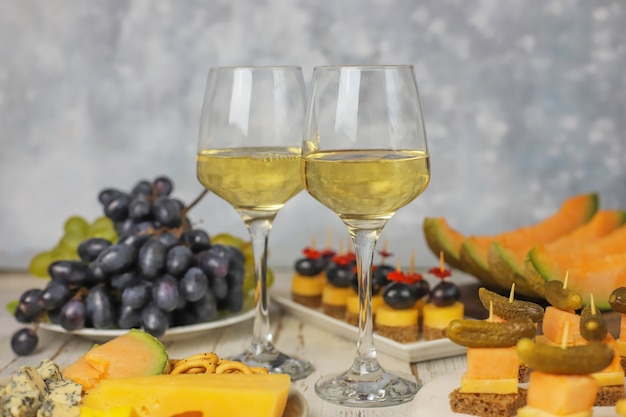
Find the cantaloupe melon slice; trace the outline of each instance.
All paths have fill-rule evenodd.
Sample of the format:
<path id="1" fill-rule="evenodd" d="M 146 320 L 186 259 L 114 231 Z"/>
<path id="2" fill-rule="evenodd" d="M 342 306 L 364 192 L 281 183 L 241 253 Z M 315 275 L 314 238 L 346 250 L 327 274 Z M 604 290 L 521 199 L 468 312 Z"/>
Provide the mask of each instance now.
<path id="1" fill-rule="evenodd" d="M 598 387 L 594 378 L 589 375 L 566 375 L 552 374 L 534 370 L 530 375 L 527 396 L 527 405 L 518 411 L 519 416 L 541 415 L 530 411 L 534 409 L 553 415 L 564 416 L 576 413 L 591 412 L 598 392 Z"/>
<path id="2" fill-rule="evenodd" d="M 423 221 L 423 230 L 425 239 L 427 244 L 433 253 L 439 256 L 439 253 L 443 252 L 446 261 L 452 268 L 462 269 L 459 257 L 460 246 L 467 237 L 451 227 L 445 218 L 441 217 L 426 217 Z"/>
<path id="3" fill-rule="evenodd" d="M 528 260 L 532 265 L 527 266 L 527 271 L 535 271 L 547 281 L 558 279 L 562 281 L 567 271 L 574 275 L 574 284 L 572 288 L 580 293 L 587 304 L 589 293 L 593 292 L 596 302 L 601 309 L 608 309 L 608 296 L 613 289 L 624 285 L 622 270 L 625 263 L 621 255 L 626 254 L 626 225 L 623 225 L 607 235 L 591 241 L 586 244 L 571 250 L 562 250 L 554 253 L 547 250 L 546 246 L 538 245 L 529 250 Z M 589 274 L 588 278 L 580 274 Z"/>
<path id="4" fill-rule="evenodd" d="M 69 378 L 83 386 L 83 391 L 88 391 L 97 385 L 100 381 L 107 379 L 156 375 L 163 373 L 166 369 L 168 362 L 168 356 L 165 348 L 161 342 L 150 334 L 138 329 L 132 329 L 126 333 L 91 349 L 72 364 L 62 370 L 63 377 Z"/>
<path id="5" fill-rule="evenodd" d="M 470 237 L 463 242 L 460 248 L 459 257 L 463 268 L 473 271 L 474 275 L 483 280 L 489 277 L 501 287 L 508 289 L 511 285 L 510 281 L 502 277 L 497 278 L 490 269 L 489 258 L 489 248 L 493 242 L 500 242 L 504 247 L 513 249 L 522 248 L 527 248 L 534 244 L 551 242 L 571 232 L 591 219 L 598 210 L 598 197 L 596 193 L 590 193 L 573 196 L 565 200 L 557 212 L 545 219 L 532 225 L 518 228 L 498 235 Z M 543 296 L 531 287 L 522 285 L 515 290 L 524 295 L 535 296 Z"/>
<path id="6" fill-rule="evenodd" d="M 594 301 L 597 307 L 602 310 L 611 310 L 608 300 L 611 292 L 617 288 L 626 286 L 626 249 L 620 253 L 616 253 L 597 257 L 588 260 L 583 258 L 578 262 L 574 260 L 566 265 L 562 264 L 556 267 L 549 268 L 554 275 L 546 275 L 548 280 L 557 279 L 556 274 L 563 274 L 567 273 L 568 279 L 568 287 L 580 294 L 583 299 L 583 304 L 586 305 L 590 303 L 590 294 L 593 293 Z"/>
<path id="7" fill-rule="evenodd" d="M 502 286 L 509 285 L 514 282 L 517 288 L 534 292 L 543 297 L 544 279 L 532 271 L 528 272 L 525 263 L 529 251 L 537 242 L 515 247 L 507 246 L 507 239 L 505 238 L 500 241 L 491 242 L 488 252 L 488 263 L 490 272 L 496 281 Z M 626 222 L 626 212 L 619 210 L 600 210 L 586 223 L 578 227 L 571 232 L 544 245 L 548 251 L 554 252 L 574 249 L 587 244 L 593 240 L 607 235 L 622 225 Z"/>

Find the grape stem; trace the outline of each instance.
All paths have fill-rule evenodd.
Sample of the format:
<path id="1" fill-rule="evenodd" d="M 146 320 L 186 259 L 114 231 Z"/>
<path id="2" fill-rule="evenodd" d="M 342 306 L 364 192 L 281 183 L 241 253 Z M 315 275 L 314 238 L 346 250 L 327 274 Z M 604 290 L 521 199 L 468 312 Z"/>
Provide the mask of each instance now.
<path id="1" fill-rule="evenodd" d="M 183 217 L 196 205 L 200 202 L 209 191 L 206 189 L 204 189 L 188 206 L 183 209 Z"/>

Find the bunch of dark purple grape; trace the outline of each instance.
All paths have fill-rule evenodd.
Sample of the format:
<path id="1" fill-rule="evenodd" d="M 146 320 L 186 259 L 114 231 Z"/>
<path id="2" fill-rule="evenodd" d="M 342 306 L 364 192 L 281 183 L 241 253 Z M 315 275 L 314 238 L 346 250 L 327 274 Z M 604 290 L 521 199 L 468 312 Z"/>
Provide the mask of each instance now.
<path id="1" fill-rule="evenodd" d="M 207 232 L 191 225 L 186 213 L 198 200 L 188 206 L 171 196 L 173 185 L 168 177 L 160 177 L 152 181 L 142 180 L 128 192 L 112 189 L 101 190 L 98 197 L 106 216 L 113 221 L 119 237 L 115 243 L 100 237 L 92 237 L 82 241 L 78 247 L 79 260 L 56 260 L 48 266 L 49 283 L 43 288 L 30 289 L 22 294 L 14 311 L 15 318 L 21 323 L 37 323 L 46 319 L 70 331 L 89 327 L 99 329 L 120 329 L 141 328 L 159 338 L 170 327 L 204 322 L 215 318 L 222 312 L 236 313 L 242 310 L 244 303 L 245 256 L 238 247 L 212 243 Z M 19 355 L 29 355 L 34 350 L 38 342 L 36 327 L 19 329 L 14 335 L 11 342 L 14 352 Z"/>

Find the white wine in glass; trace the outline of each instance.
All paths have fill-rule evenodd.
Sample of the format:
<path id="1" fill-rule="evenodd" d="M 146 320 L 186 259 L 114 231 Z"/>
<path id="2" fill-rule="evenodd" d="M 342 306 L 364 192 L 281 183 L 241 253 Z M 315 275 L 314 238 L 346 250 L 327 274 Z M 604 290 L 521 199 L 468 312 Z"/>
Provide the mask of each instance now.
<path id="1" fill-rule="evenodd" d="M 232 205 L 242 218 L 250 234 L 253 248 L 255 268 L 255 314 L 252 339 L 244 352 L 231 358 L 253 366 L 267 367 L 271 373 L 287 373 L 294 380 L 306 377 L 313 371 L 310 362 L 279 352 L 273 345 L 269 316 L 269 298 L 267 284 L 267 250 L 269 234 L 275 217 L 284 204 L 304 188 L 300 174 L 302 129 L 306 95 L 301 67 L 213 67 L 209 72 L 202 112 L 197 158 L 197 178 L 203 186 Z"/>
<path id="2" fill-rule="evenodd" d="M 382 368 L 377 359 L 374 343 L 371 304 L 371 284 L 372 262 L 377 240 L 385 225 L 395 212 L 415 199 L 426 189 L 430 179 L 429 157 L 417 87 L 413 67 L 409 65 L 392 66 L 341 66 L 315 67 L 305 124 L 302 154 L 302 169 L 307 191 L 317 200 L 337 214 L 347 227 L 354 244 L 357 260 L 359 300 L 359 331 L 355 358 L 349 369 L 337 375 L 323 376 L 316 384 L 316 393 L 323 399 L 336 404 L 360 407 L 378 407 L 396 405 L 411 401 L 421 386 L 412 376 L 397 375 Z"/>

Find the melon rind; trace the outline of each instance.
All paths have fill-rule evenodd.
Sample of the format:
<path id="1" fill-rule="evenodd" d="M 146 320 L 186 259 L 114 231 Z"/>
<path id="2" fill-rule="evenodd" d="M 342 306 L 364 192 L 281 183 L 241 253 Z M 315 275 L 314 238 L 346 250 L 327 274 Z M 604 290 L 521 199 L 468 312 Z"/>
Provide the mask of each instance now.
<path id="1" fill-rule="evenodd" d="M 459 253 L 460 245 L 466 237 L 448 225 L 446 219 L 439 217 L 426 217 L 423 221 L 423 231 L 426 242 L 431 251 L 438 257 L 441 252 L 443 252 L 445 261 L 452 268 L 462 269 L 459 259 Z"/>
<path id="2" fill-rule="evenodd" d="M 541 221 L 529 226 L 517 228 L 501 234 L 492 236 L 481 236 L 469 238 L 461 244 L 460 259 L 463 267 L 485 283 L 493 283 L 504 289 L 510 289 L 512 283 L 517 281 L 521 284 L 519 288 L 520 294 L 532 297 L 543 297 L 540 288 L 540 281 L 534 279 L 530 282 L 523 276 L 524 268 L 520 259 L 509 253 L 505 253 L 504 249 L 498 251 L 498 247 L 491 249 L 491 263 L 489 257 L 492 242 L 499 242 L 505 249 L 509 244 L 514 247 L 532 244 L 536 240 L 550 241 L 570 232 L 589 221 L 598 210 L 598 193 L 589 193 L 574 196 L 567 199 L 563 202 L 557 212 Z M 551 230 L 551 234 L 546 233 L 542 230 L 556 223 L 560 223 L 558 230 Z M 502 263 L 494 268 L 491 264 Z M 504 258 L 500 259 L 504 253 Z"/>

